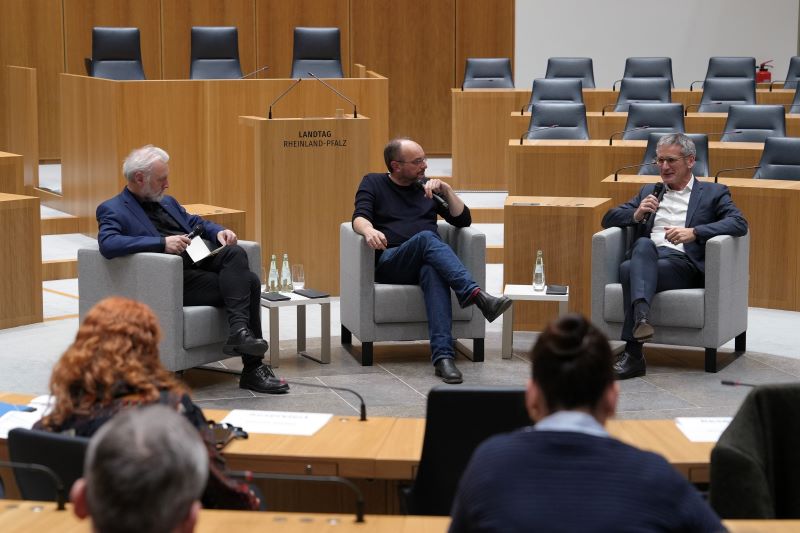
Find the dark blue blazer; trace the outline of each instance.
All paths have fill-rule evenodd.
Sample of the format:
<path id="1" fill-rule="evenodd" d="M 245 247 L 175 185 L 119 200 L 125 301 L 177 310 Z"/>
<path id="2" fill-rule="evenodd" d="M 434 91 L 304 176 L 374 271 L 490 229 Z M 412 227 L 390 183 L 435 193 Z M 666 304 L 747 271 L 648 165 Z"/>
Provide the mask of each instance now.
<path id="1" fill-rule="evenodd" d="M 732 200 L 728 186 L 716 183 L 699 181 L 696 177 L 689 202 L 685 227 L 694 229 L 698 238 L 693 242 L 684 244 L 684 251 L 699 271 L 704 272 L 705 244 L 709 239 L 720 235 L 743 236 L 748 232 L 747 222 Z M 651 216 L 647 224 L 634 222 L 633 214 L 646 196 L 653 193 L 655 184 L 647 184 L 642 187 L 637 195 L 626 203 L 611 209 L 604 216 L 602 222 L 603 228 L 635 226 L 633 241 L 640 237 L 650 237 L 655 217 Z"/>
<path id="2" fill-rule="evenodd" d="M 95 212 L 99 228 L 98 241 L 100 253 L 108 259 L 141 252 L 164 252 L 164 238 L 160 235 L 135 197 L 126 187 L 120 194 L 100 204 Z M 190 214 L 171 196 L 164 196 L 160 204 L 188 234 L 198 224 L 202 224 L 204 229 L 202 237 L 215 243 L 217 242 L 217 233 L 223 230 L 222 226 Z"/>

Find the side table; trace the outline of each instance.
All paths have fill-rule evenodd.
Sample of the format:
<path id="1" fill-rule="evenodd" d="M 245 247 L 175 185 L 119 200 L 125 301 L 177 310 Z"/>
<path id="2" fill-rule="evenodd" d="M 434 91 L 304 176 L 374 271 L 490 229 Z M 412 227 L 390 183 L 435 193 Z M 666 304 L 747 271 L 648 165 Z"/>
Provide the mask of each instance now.
<path id="1" fill-rule="evenodd" d="M 521 300 L 530 301 L 559 302 L 559 317 L 568 312 L 569 292 L 569 287 L 566 295 L 550 295 L 546 294 L 546 289 L 539 291 L 534 290 L 532 285 L 522 285 L 506 284 L 503 294 L 512 300 L 517 301 Z M 503 315 L 501 354 L 502 359 L 510 359 L 512 356 L 513 332 L 513 304 Z"/>
<path id="2" fill-rule="evenodd" d="M 291 299 L 282 301 L 272 301 L 261 298 L 261 305 L 269 310 L 269 364 L 274 368 L 279 367 L 280 360 L 279 321 L 279 311 L 281 307 L 289 307 L 293 306 L 297 308 L 297 354 L 324 364 L 330 363 L 331 332 L 330 309 L 331 297 L 319 298 L 309 298 L 290 292 L 280 292 Z M 321 309 L 321 354 L 318 358 L 306 352 L 306 306 L 312 304 L 319 304 Z"/>

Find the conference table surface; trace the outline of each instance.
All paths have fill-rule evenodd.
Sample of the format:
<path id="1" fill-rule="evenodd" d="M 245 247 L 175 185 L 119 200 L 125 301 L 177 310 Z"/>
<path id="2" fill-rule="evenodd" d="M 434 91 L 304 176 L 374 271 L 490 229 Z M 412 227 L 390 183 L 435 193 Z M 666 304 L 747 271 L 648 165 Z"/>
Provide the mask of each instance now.
<path id="1" fill-rule="evenodd" d="M 246 512 L 238 511 L 202 510 L 194 531 L 201 533 L 259 530 L 274 532 L 311 533 L 351 532 L 392 533 L 442 533 L 446 531 L 451 520 L 447 516 L 366 515 L 364 523 L 357 523 L 353 514 L 323 513 Z M 91 532 L 89 521 L 77 519 L 69 505 L 65 511 L 57 511 L 54 503 L 6 500 L 0 503 L 0 531 L 7 533 L 26 533 L 32 531 L 57 531 L 65 533 Z M 800 520 L 724 520 L 723 523 L 731 533 L 788 533 L 800 530 Z"/>

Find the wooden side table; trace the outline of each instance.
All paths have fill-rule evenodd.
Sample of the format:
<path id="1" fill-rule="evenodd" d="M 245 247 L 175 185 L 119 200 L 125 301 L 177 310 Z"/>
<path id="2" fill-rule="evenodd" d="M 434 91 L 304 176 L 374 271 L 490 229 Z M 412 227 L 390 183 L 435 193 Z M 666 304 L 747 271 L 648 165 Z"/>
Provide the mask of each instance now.
<path id="1" fill-rule="evenodd" d="M 559 308 L 559 317 L 568 312 L 569 294 L 569 287 L 566 295 L 552 295 L 546 294 L 546 290 L 536 291 L 532 285 L 521 285 L 507 284 L 504 289 L 503 295 L 515 301 L 525 300 L 530 301 L 558 302 Z M 513 333 L 513 304 L 504 314 L 503 318 L 502 333 L 501 355 L 503 359 L 510 359 L 512 355 Z"/>
<path id="2" fill-rule="evenodd" d="M 274 368 L 278 368 L 280 360 L 279 331 L 279 311 L 281 307 L 289 307 L 293 306 L 297 308 L 297 354 L 323 364 L 330 364 L 331 330 L 330 309 L 331 297 L 319 298 L 309 298 L 290 292 L 280 292 L 291 300 L 277 301 L 272 301 L 261 298 L 261 305 L 269 310 L 269 325 L 270 331 L 269 346 L 269 364 Z M 306 351 L 306 305 L 317 304 L 321 306 L 321 353 L 319 359 Z"/>

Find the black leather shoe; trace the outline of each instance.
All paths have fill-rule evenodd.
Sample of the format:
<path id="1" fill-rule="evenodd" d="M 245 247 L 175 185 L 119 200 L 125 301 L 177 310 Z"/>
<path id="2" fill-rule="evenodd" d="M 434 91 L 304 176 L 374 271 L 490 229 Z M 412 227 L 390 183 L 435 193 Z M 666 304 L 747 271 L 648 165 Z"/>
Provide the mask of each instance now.
<path id="1" fill-rule="evenodd" d="M 276 377 L 269 365 L 260 365 L 254 369 L 242 372 L 239 384 L 240 388 L 268 394 L 282 394 L 288 392 L 290 386 Z"/>
<path id="2" fill-rule="evenodd" d="M 646 364 L 643 356 L 640 358 L 632 357 L 627 351 L 620 353 L 613 367 L 617 379 L 622 380 L 646 375 Z"/>
<path id="3" fill-rule="evenodd" d="M 512 300 L 505 296 L 495 297 L 487 293 L 481 289 L 475 296 L 472 301 L 481 311 L 487 321 L 491 323 L 508 309 L 513 304 Z"/>
<path id="4" fill-rule="evenodd" d="M 649 341 L 653 338 L 654 332 L 653 326 L 649 323 L 646 315 L 643 315 L 637 318 L 632 334 L 636 341 L 643 343 Z"/>
<path id="5" fill-rule="evenodd" d="M 226 343 L 223 347 L 223 353 L 230 355 L 244 355 L 263 356 L 266 352 L 268 348 L 268 343 L 264 340 L 253 336 L 249 329 L 243 327 L 227 339 Z"/>
<path id="6" fill-rule="evenodd" d="M 453 358 L 448 357 L 439 360 L 435 365 L 435 375 L 442 378 L 442 382 L 449 384 L 459 384 L 463 382 L 462 374 L 455 365 Z"/>

